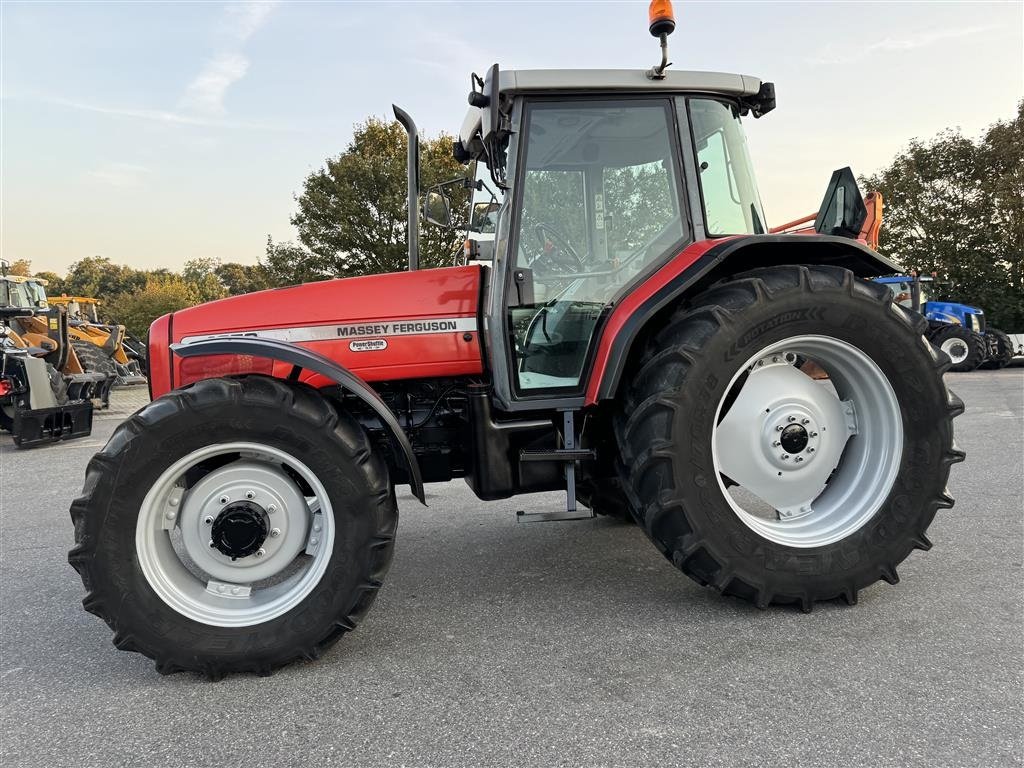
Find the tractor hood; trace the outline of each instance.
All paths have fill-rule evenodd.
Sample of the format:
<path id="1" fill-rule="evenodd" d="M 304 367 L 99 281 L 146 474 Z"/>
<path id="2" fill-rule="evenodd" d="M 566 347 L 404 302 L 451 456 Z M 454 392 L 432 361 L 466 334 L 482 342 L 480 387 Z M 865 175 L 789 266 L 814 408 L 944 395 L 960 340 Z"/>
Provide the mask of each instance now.
<path id="1" fill-rule="evenodd" d="M 155 321 L 149 337 L 153 360 L 164 358 L 174 370 L 167 380 L 167 389 L 204 376 L 178 376 L 182 360 L 167 355 L 167 342 L 189 344 L 207 338 L 238 335 L 274 339 L 308 347 L 332 359 L 367 381 L 475 374 L 483 370 L 477 327 L 482 268 L 477 265 L 331 280 L 227 298 L 183 310 Z"/>

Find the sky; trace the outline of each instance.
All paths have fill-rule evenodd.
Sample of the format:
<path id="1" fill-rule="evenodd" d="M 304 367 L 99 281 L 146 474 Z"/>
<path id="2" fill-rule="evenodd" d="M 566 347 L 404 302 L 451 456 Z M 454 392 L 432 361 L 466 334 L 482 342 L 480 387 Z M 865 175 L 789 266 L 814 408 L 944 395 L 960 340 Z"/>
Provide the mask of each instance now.
<path id="1" fill-rule="evenodd" d="M 0 251 L 6 260 L 30 259 L 34 270 L 64 271 L 79 258 L 98 254 L 140 268 L 178 268 L 194 257 L 255 264 L 268 239 L 295 239 L 289 220 L 304 178 L 346 147 L 354 124 L 371 115 L 390 117 L 392 102 L 412 113 L 424 134 L 456 133 L 464 117 L 471 70 L 482 74 L 493 61 L 503 68 L 649 68 L 659 57 L 657 41 L 647 33 L 646 2 L 382 2 L 1 2 L 0 7 Z M 858 174 L 879 171 L 912 137 L 927 138 L 951 126 L 975 138 L 994 120 L 1011 118 L 1024 94 L 1024 2 L 685 2 L 675 0 L 677 27 L 669 42 L 674 68 L 744 73 L 775 82 L 779 108 L 746 126 L 768 220 L 774 225 L 816 210 L 832 170 L 849 164 Z"/>

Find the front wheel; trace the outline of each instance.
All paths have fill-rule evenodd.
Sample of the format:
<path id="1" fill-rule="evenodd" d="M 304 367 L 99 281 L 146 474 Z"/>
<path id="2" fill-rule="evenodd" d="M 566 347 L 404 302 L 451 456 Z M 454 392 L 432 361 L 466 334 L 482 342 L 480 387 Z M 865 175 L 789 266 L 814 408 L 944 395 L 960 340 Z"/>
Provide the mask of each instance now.
<path id="1" fill-rule="evenodd" d="M 398 513 L 384 461 L 371 447 L 361 427 L 309 387 L 258 376 L 235 379 L 211 379 L 170 393 L 148 405 L 116 430 L 105 448 L 89 463 L 83 495 L 72 506 L 76 545 L 68 556 L 86 586 L 85 607 L 113 627 L 116 647 L 149 655 L 162 673 L 188 669 L 216 678 L 230 672 L 249 671 L 264 674 L 297 658 L 313 658 L 355 625 L 372 603 L 390 562 Z"/>
<path id="2" fill-rule="evenodd" d="M 675 565 L 699 582 L 765 607 L 771 603 L 794 603 L 809 611 L 815 601 L 840 597 L 855 603 L 858 591 L 878 580 L 897 582 L 896 567 L 914 549 L 930 548 L 925 532 L 938 509 L 953 505 L 945 490 L 950 465 L 964 456 L 953 447 L 952 419 L 963 406 L 943 385 L 942 374 L 948 364 L 922 337 L 924 320 L 894 305 L 887 290 L 838 268 L 793 266 L 758 270 L 718 284 L 679 312 L 649 342 L 616 421 L 616 434 L 624 460 L 624 482 L 635 514 L 654 543 Z"/>

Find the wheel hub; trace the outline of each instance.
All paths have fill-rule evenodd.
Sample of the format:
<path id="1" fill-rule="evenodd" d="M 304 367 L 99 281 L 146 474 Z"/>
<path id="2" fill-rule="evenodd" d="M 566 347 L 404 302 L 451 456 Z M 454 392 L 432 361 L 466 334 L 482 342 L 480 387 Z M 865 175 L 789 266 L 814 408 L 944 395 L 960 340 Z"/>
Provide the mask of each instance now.
<path id="1" fill-rule="evenodd" d="M 780 439 L 781 446 L 785 452 L 792 454 L 797 454 L 802 452 L 807 445 L 809 440 L 807 431 L 802 425 L 792 424 L 783 429 Z"/>
<path id="2" fill-rule="evenodd" d="M 806 469 L 819 455 L 822 428 L 819 424 L 821 417 L 813 401 L 772 403 L 775 407 L 764 408 L 761 430 L 761 449 L 767 461 L 778 470 L 790 472 Z"/>
<path id="3" fill-rule="evenodd" d="M 260 505 L 247 501 L 239 501 L 230 504 L 224 508 L 214 521 L 211 532 L 211 542 L 218 551 L 234 560 L 251 555 L 259 551 L 267 537 L 269 530 L 266 511 Z"/>

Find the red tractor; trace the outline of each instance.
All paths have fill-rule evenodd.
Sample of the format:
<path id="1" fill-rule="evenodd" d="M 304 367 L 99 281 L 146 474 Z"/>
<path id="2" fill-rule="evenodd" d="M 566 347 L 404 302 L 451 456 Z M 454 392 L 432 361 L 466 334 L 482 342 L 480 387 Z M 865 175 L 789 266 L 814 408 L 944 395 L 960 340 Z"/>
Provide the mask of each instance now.
<path id="1" fill-rule="evenodd" d="M 964 407 L 942 382 L 950 361 L 922 338 L 926 321 L 896 305 L 886 287 L 866 279 L 900 270 L 863 243 L 865 208 L 850 172 L 836 172 L 810 234 L 768 234 L 740 120 L 775 108 L 774 85 L 746 75 L 667 71 L 665 58 L 651 71 L 490 71 L 473 82 L 469 111 L 453 151 L 462 162 L 478 164 L 477 180 L 464 182 L 494 234 L 469 235 L 470 264 L 418 271 L 417 134 L 409 115 L 395 109 L 409 133 L 409 272 L 314 283 L 221 300 L 159 317 L 148 334 L 152 402 L 120 426 L 88 466 L 83 495 L 71 505 L 77 544 L 68 556 L 87 588 L 84 607 L 110 624 L 117 647 L 151 656 L 162 673 L 189 669 L 214 677 L 241 670 L 264 674 L 295 659 L 315 657 L 363 618 L 388 572 L 398 521 L 395 486 L 405 484 L 425 503 L 424 484 L 462 477 L 481 500 L 563 488 L 568 498 L 564 517 L 580 516 L 575 505 L 635 521 L 673 564 L 699 583 L 758 605 L 793 604 L 807 611 L 823 599 L 856 602 L 859 591 L 879 580 L 897 583 L 896 566 L 914 550 L 931 547 L 925 533 L 937 510 L 953 505 L 945 487 L 951 465 L 965 456 L 954 447 L 952 420 Z M 426 218 L 445 224 L 452 184 L 425 193 Z M 672 19 L 654 14 L 651 31 L 665 43 Z"/>

